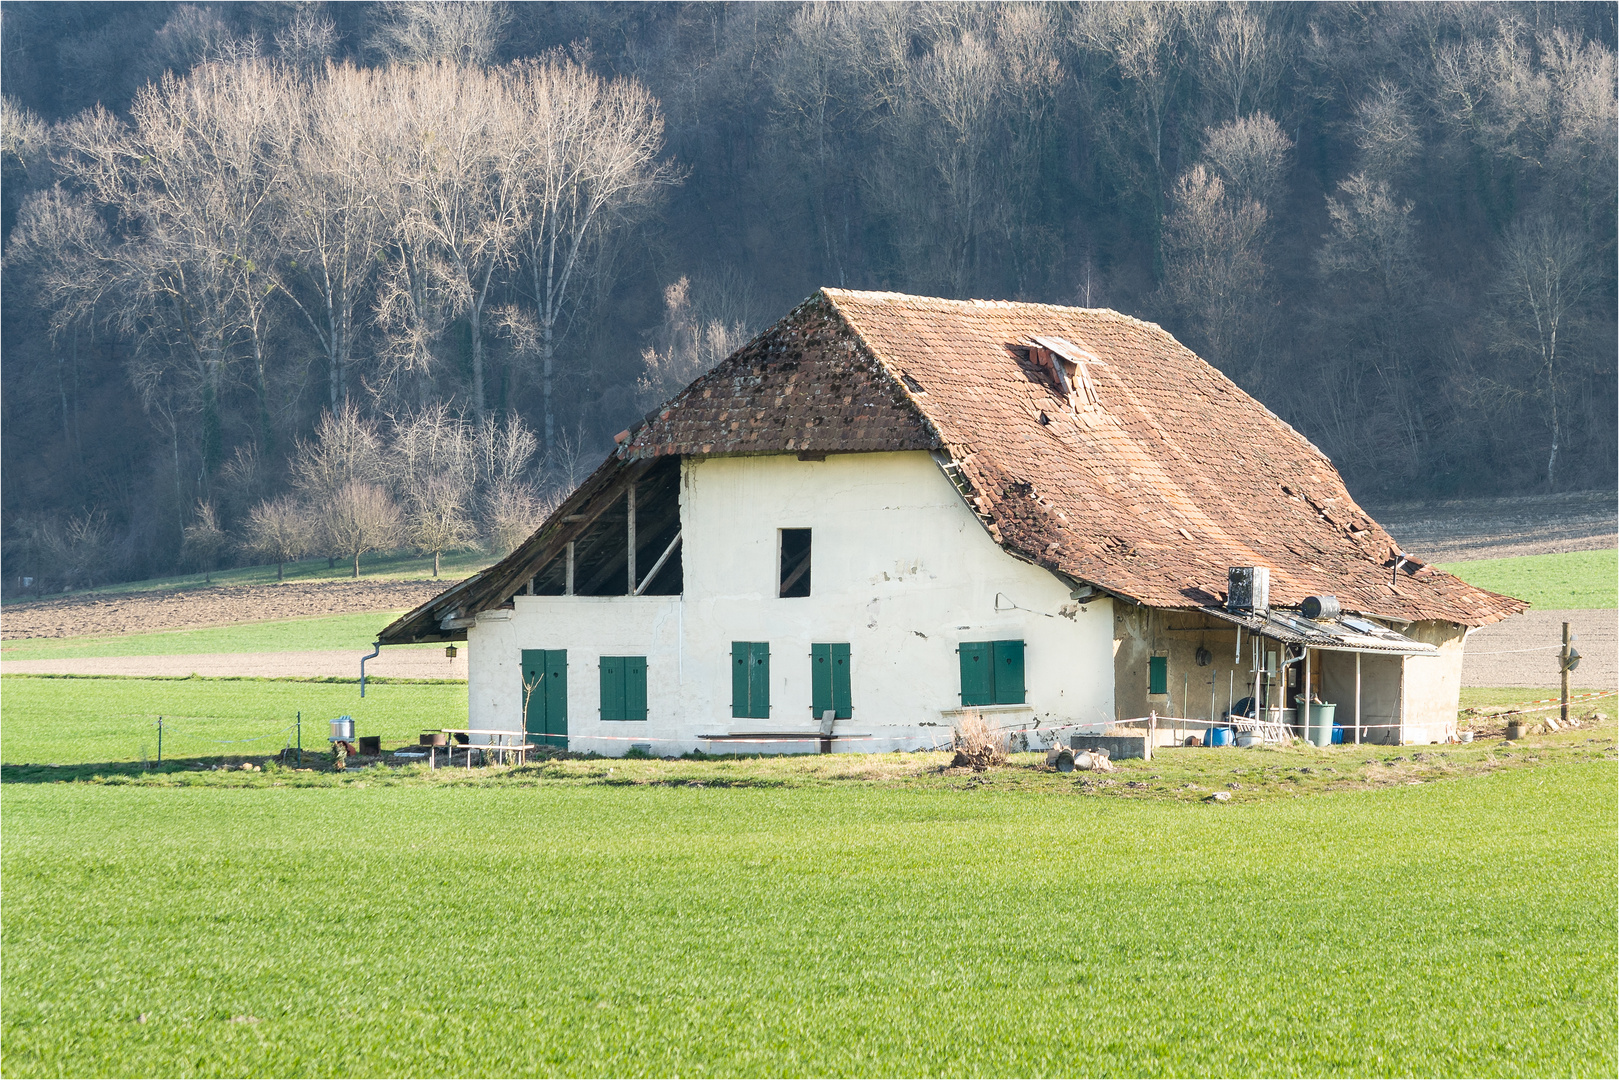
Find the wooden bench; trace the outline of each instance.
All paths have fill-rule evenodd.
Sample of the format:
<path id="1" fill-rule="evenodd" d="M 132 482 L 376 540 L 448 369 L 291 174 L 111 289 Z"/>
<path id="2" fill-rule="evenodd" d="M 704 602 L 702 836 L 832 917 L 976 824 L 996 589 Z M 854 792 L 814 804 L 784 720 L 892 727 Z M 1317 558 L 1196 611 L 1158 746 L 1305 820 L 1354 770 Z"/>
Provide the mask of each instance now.
<path id="1" fill-rule="evenodd" d="M 734 742 L 819 742 L 819 753 L 830 753 L 833 740 L 867 738 L 871 736 L 856 734 L 834 734 L 826 732 L 814 732 L 737 732 L 721 734 L 700 735 L 699 738 L 705 741 Z"/>

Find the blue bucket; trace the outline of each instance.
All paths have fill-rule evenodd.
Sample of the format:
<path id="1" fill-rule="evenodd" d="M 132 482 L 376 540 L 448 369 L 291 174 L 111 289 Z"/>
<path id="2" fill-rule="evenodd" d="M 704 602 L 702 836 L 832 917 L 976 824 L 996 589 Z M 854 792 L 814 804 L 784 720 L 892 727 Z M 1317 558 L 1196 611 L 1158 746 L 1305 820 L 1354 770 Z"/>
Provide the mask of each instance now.
<path id="1" fill-rule="evenodd" d="M 1207 732 L 1207 745 L 1212 747 L 1229 746 L 1233 744 L 1233 730 L 1229 728 L 1211 727 Z"/>
<path id="2" fill-rule="evenodd" d="M 1340 745 L 1344 743 L 1345 733 L 1345 728 L 1341 725 L 1334 725 L 1331 734 L 1331 743 L 1334 745 Z"/>

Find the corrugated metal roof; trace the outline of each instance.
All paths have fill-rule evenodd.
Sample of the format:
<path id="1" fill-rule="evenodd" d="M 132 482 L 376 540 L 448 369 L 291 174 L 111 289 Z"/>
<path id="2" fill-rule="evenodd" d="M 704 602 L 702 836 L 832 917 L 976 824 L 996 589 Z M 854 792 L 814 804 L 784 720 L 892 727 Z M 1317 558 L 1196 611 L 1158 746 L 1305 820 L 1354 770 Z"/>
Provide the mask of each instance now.
<path id="1" fill-rule="evenodd" d="M 1271 610 L 1262 614 L 1235 612 L 1220 607 L 1204 606 L 1201 610 L 1216 617 L 1245 627 L 1255 633 L 1281 642 L 1330 651 L 1389 653 L 1417 655 L 1438 655 L 1438 646 L 1417 641 L 1388 628 L 1352 615 L 1329 620 L 1311 620 L 1296 612 Z"/>

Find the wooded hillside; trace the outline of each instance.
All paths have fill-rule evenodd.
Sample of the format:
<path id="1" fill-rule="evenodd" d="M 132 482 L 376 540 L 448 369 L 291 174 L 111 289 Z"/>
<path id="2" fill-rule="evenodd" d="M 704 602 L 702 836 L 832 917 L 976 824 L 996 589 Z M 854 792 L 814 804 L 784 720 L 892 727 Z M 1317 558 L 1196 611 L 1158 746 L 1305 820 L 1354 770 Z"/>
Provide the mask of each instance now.
<path id="1" fill-rule="evenodd" d="M 508 547 L 607 451 L 616 432 L 822 285 L 1110 307 L 1162 324 L 1328 452 L 1362 499 L 1612 488 L 1617 466 L 1615 8 L 1614 4 L 628 4 L 8 3 L 0 14 L 4 101 L 3 495 L 5 583 L 55 587 L 312 552 L 347 559 L 380 545 Z"/>

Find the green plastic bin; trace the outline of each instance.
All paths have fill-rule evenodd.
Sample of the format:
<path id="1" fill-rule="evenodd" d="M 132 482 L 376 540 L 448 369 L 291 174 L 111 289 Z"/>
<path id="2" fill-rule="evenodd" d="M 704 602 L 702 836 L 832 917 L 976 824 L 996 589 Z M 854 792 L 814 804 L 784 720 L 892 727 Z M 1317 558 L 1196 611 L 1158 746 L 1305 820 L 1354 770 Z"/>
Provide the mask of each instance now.
<path id="1" fill-rule="evenodd" d="M 1307 739 L 1315 746 L 1324 747 L 1331 745 L 1332 730 L 1334 725 L 1335 703 L 1311 704 L 1308 711 Z"/>

